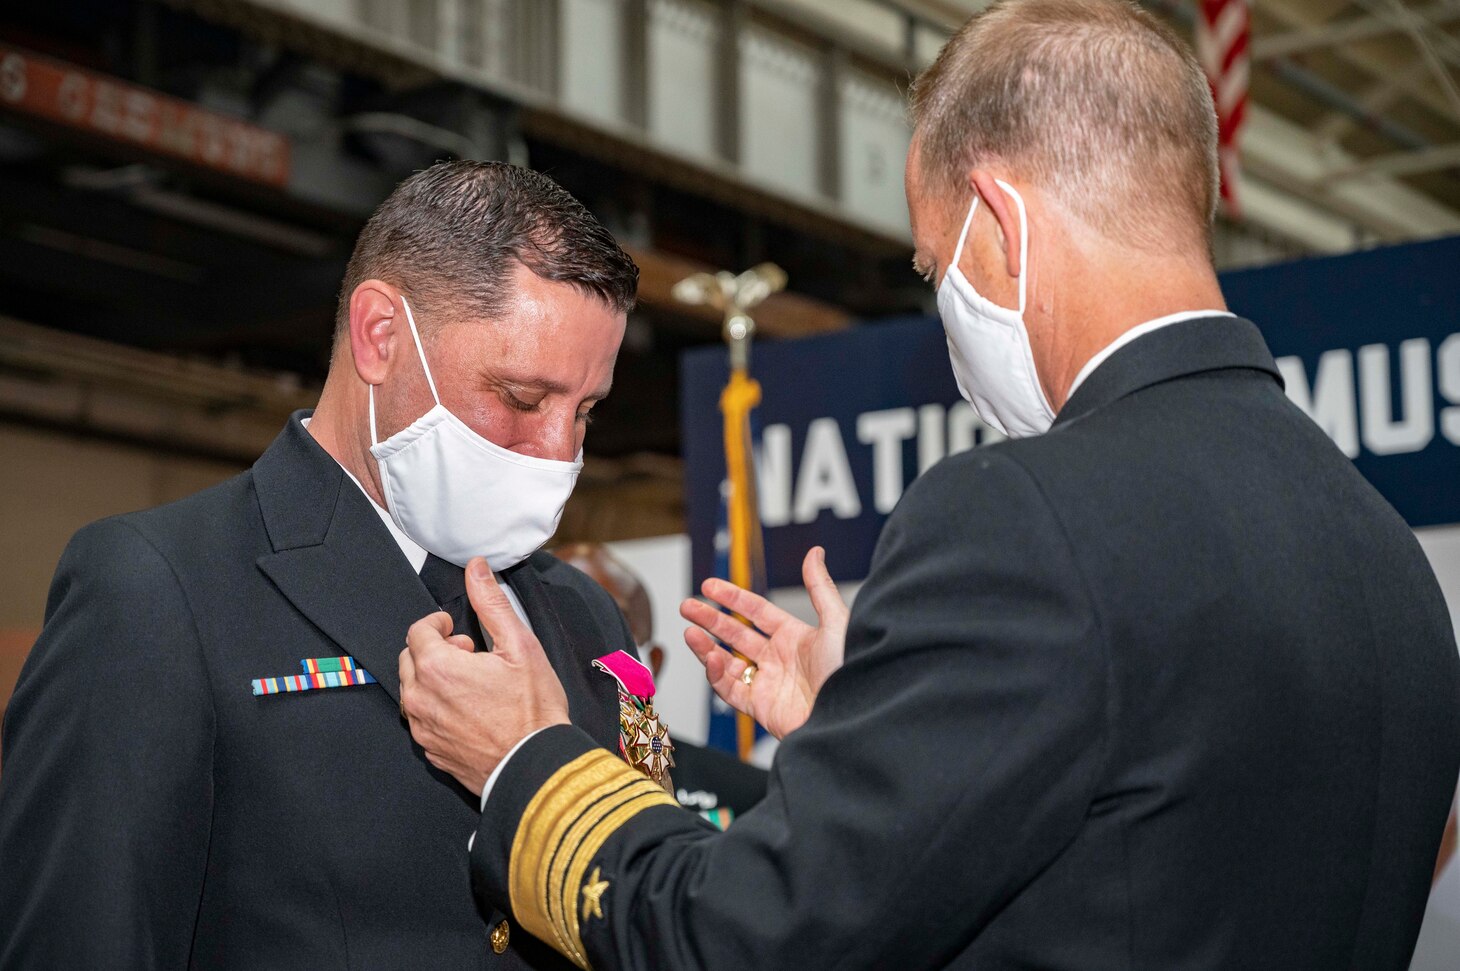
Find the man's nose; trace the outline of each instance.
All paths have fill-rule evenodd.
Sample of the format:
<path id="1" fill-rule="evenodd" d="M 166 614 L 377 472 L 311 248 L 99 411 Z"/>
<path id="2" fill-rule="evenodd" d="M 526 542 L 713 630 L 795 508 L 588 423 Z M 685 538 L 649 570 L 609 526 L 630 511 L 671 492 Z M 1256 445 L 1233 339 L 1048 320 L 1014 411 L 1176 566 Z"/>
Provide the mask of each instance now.
<path id="1" fill-rule="evenodd" d="M 574 461 L 582 445 L 580 437 L 581 428 L 577 420 L 576 412 L 570 410 L 563 414 L 551 413 L 543 416 L 528 447 L 520 450 L 538 457 L 558 461 Z"/>

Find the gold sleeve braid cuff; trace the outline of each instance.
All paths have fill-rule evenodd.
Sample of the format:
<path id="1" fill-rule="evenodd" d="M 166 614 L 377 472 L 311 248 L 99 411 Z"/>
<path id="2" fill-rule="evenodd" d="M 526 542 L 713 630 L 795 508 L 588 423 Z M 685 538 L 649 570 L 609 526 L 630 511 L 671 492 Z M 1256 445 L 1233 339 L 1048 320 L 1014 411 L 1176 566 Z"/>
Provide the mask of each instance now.
<path id="1" fill-rule="evenodd" d="M 580 933 L 580 919 L 603 916 L 598 904 L 610 886 L 595 874 L 588 894 L 584 895 L 586 870 L 606 840 L 636 814 L 657 805 L 678 806 L 673 796 L 603 749 L 581 755 L 554 773 L 530 800 L 517 826 L 508 866 L 508 888 L 512 910 L 523 928 L 556 949 L 581 968 L 589 968 Z"/>

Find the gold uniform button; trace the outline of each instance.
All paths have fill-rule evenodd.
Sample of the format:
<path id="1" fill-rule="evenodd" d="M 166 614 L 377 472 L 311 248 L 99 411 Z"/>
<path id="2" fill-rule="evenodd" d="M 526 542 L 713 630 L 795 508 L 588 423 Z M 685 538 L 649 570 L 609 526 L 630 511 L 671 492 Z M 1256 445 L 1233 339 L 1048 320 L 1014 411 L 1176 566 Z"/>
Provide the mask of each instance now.
<path id="1" fill-rule="evenodd" d="M 510 937 L 510 928 L 507 921 L 503 920 L 493 929 L 490 935 L 490 942 L 494 953 L 499 955 L 505 952 L 508 946 Z"/>

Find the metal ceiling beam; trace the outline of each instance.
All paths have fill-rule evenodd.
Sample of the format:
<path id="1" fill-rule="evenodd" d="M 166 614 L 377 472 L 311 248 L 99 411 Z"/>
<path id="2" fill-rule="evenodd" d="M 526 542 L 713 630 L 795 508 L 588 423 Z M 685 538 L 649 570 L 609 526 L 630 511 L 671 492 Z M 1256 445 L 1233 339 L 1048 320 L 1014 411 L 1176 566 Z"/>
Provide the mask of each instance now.
<path id="1" fill-rule="evenodd" d="M 760 184 L 730 160 L 689 158 L 656 141 L 627 122 L 584 117 L 558 101 L 555 93 L 489 74 L 483 69 L 451 61 L 438 53 L 368 27 L 357 20 L 325 16 L 307 0 L 165 0 L 169 4 L 288 48 L 302 50 L 333 65 L 407 87 L 438 79 L 481 90 L 520 106 L 523 132 L 598 157 L 618 162 L 631 154 L 637 167 L 653 169 L 651 177 L 728 204 L 766 214 L 800 230 L 838 240 L 851 239 L 882 252 L 901 252 L 911 243 L 905 230 L 877 224 L 827 199 L 794 197 L 776 187 Z M 754 13 L 780 21 L 793 29 L 842 47 L 859 65 L 876 67 L 890 76 L 904 76 L 915 67 L 873 44 L 859 43 L 815 12 L 788 9 L 773 0 L 723 0 L 721 8 L 744 20 Z M 306 143 L 296 144 L 295 169 L 304 168 Z M 327 166 L 340 158 L 332 152 L 318 160 Z M 326 200 L 309 198 L 316 205 Z"/>
<path id="2" fill-rule="evenodd" d="M 1460 42 L 1444 31 L 1438 22 L 1426 16 L 1426 11 L 1411 8 L 1402 0 L 1355 0 L 1358 4 L 1374 16 L 1391 21 L 1418 45 L 1425 48 L 1440 59 L 1454 65 L 1460 65 Z M 1460 14 L 1452 14 L 1449 19 L 1460 19 Z"/>
<path id="3" fill-rule="evenodd" d="M 1251 104 L 1242 147 L 1245 171 L 1354 224 L 1366 232 L 1385 240 L 1424 238 L 1460 232 L 1460 215 L 1436 200 L 1387 177 L 1371 174 L 1331 186 L 1324 184 L 1332 171 L 1355 164 L 1357 160 L 1333 143 L 1322 140 L 1259 104 Z M 1288 60 L 1278 59 L 1268 63 L 1287 83 L 1295 84 L 1311 96 L 1410 149 L 1430 148 L 1430 143 L 1417 134 L 1369 113 L 1366 108 L 1325 80 Z M 1190 4 L 1184 0 L 1143 0 L 1144 5 L 1167 15 L 1190 29 L 1195 16 Z M 1301 240 L 1312 237 L 1316 248 L 1323 248 L 1319 240 L 1337 238 L 1331 226 L 1314 228 L 1309 235 L 1293 235 L 1291 225 L 1278 225 L 1275 219 L 1269 228 Z M 1247 213 L 1254 222 L 1264 223 L 1263 214 L 1254 206 Z"/>
<path id="4" fill-rule="evenodd" d="M 240 411 L 259 411 L 273 419 L 313 405 L 318 391 L 301 387 L 297 376 L 238 370 L 174 355 L 128 347 L 108 341 L 42 327 L 0 315 L 0 364 L 23 373 L 145 396 L 161 401 L 185 405 L 213 414 Z"/>
<path id="5" fill-rule="evenodd" d="M 1366 175 L 1408 176 L 1460 167 L 1460 142 L 1416 151 L 1391 153 L 1370 158 L 1334 171 L 1327 176 L 1331 180 L 1346 180 Z"/>
<path id="6" fill-rule="evenodd" d="M 1250 213 L 1248 221 L 1282 238 L 1290 240 L 1318 253 L 1341 253 L 1351 251 L 1360 235 L 1356 225 L 1304 200 L 1291 192 L 1273 187 L 1264 181 L 1247 174 L 1243 179 L 1242 192 L 1244 211 Z"/>
<path id="7" fill-rule="evenodd" d="M 1360 111 L 1332 110 L 1310 129 L 1322 143 L 1336 143 L 1353 127 L 1361 125 L 1384 133 L 1383 128 L 1395 124 L 1382 114 L 1404 97 L 1407 82 L 1428 72 L 1428 65 L 1421 60 L 1373 85 L 1354 99 Z M 1416 149 L 1431 147 L 1423 138 L 1417 143 L 1404 139 L 1392 139 L 1405 148 Z"/>
<path id="8" fill-rule="evenodd" d="M 805 218 L 807 228 L 836 224 L 842 231 L 857 230 L 867 246 L 906 246 L 901 233 L 882 232 L 849 220 L 838 208 L 819 200 L 799 200 L 793 204 L 783 194 L 757 186 L 733 165 L 679 158 L 673 152 L 653 144 L 629 126 L 590 122 L 573 115 L 538 92 L 520 99 L 524 106 L 521 122 L 528 131 L 596 154 L 632 158 L 635 166 L 672 185 L 690 185 L 692 190 L 743 208 L 753 208 L 758 200 L 771 201 L 777 218 L 788 223 L 792 214 Z M 1363 227 L 1365 231 L 1386 239 L 1411 238 L 1460 231 L 1460 220 L 1452 210 L 1391 180 L 1374 175 L 1342 183 L 1350 191 L 1328 192 L 1321 183 L 1334 166 L 1354 161 L 1345 155 L 1334 160 L 1320 153 L 1323 146 L 1297 126 L 1285 123 L 1282 131 L 1302 138 L 1282 146 L 1257 163 L 1270 171 L 1266 180 Z M 298 18 L 307 17 L 305 0 L 169 0 L 206 11 L 271 8 Z M 402 59 L 415 59 L 417 70 L 478 84 L 480 72 L 467 71 L 440 58 L 401 50 Z M 1163 10 L 1190 26 L 1192 15 L 1190 0 L 1144 0 L 1148 6 Z M 1295 26 L 1311 26 L 1302 12 L 1278 7 L 1274 0 L 1267 10 Z M 1418 77 L 1407 85 L 1411 97 L 1422 91 L 1439 112 L 1449 109 L 1438 93 L 1420 86 Z M 1369 123 L 1371 116 L 1347 96 L 1341 106 L 1337 97 L 1327 102 Z M 361 32 L 349 40 L 359 46 L 392 46 L 393 42 Z M 1394 69 L 1368 58 L 1362 69 L 1383 78 L 1395 74 Z M 828 25 L 800 10 L 796 25 L 805 31 Z M 1419 148 L 1428 144 L 1417 136 L 1396 141 L 1400 147 Z M 770 0 L 741 0 L 760 12 L 776 5 Z M 907 67 L 897 55 L 882 55 L 888 68 Z M 332 25 L 328 31 L 337 45 L 343 33 Z M 877 52 L 852 50 L 852 56 L 873 58 Z M 784 6 L 780 20 L 789 20 Z"/>
<path id="9" fill-rule="evenodd" d="M 1284 190 L 1301 196 L 1335 214 L 1351 221 L 1381 241 L 1394 241 L 1429 238 L 1460 233 L 1460 214 L 1426 195 L 1408 187 L 1386 175 L 1371 172 L 1338 181 L 1331 178 L 1333 172 L 1346 170 L 1361 163 L 1358 159 L 1334 145 L 1325 146 L 1298 125 L 1256 105 L 1251 105 L 1243 137 L 1243 170 Z"/>
<path id="10" fill-rule="evenodd" d="M 1255 219 L 1276 232 L 1326 252 L 1351 247 L 1356 228 L 1387 240 L 1402 239 L 1460 231 L 1460 215 L 1418 192 L 1370 173 L 1366 188 L 1386 200 L 1385 205 L 1371 205 L 1348 191 L 1330 191 L 1321 185 L 1336 157 L 1345 168 L 1352 159 L 1343 152 L 1335 153 L 1271 113 L 1253 105 L 1253 114 L 1261 117 L 1255 126 L 1261 129 L 1258 167 L 1267 174 L 1269 184 L 1256 190 L 1265 202 L 1275 202 L 1278 186 L 1309 202 L 1276 207 L 1270 220 Z M 1284 81 L 1407 150 L 1406 155 L 1432 148 L 1427 138 L 1353 99 L 1348 93 L 1288 58 L 1269 55 L 1266 66 Z M 1413 98 L 1417 89 L 1427 92 L 1440 112 L 1449 108 L 1445 101 L 1420 86 L 1422 72 L 1383 72 L 1366 57 L 1364 69 L 1394 82 L 1402 93 Z M 1189 0 L 1144 0 L 1145 5 L 1165 12 L 1190 28 L 1194 14 Z M 1460 20 L 1460 1 L 1443 0 L 1423 12 Z M 1384 24 L 1387 33 L 1400 33 L 1405 28 L 1392 17 L 1366 18 Z M 1271 2 L 1263 9 L 1290 23 L 1303 15 L 1289 11 L 1276 12 Z M 1323 220 L 1312 210 L 1315 205 L 1339 216 L 1337 220 Z M 1279 144 L 1285 138 L 1295 139 L 1291 147 Z"/>
<path id="11" fill-rule="evenodd" d="M 295 409 L 313 407 L 318 389 L 300 386 L 296 376 L 235 370 L 167 354 L 156 353 L 34 325 L 0 315 L 0 420 L 86 435 L 163 452 L 247 466 L 268 446 L 286 417 Z"/>
<path id="12" fill-rule="evenodd" d="M 1460 44 L 1446 34 L 1438 30 L 1405 5 L 1404 0 L 1358 0 L 1362 6 L 1379 16 L 1390 15 L 1400 25 L 1425 63 L 1429 66 L 1432 79 L 1444 94 L 1454 115 L 1460 119 L 1460 89 L 1450 72 L 1450 65 L 1460 63 Z"/>
<path id="13" fill-rule="evenodd" d="M 928 26 L 948 30 L 956 30 L 976 13 L 987 7 L 991 0 L 981 0 L 970 9 L 955 0 L 883 0 L 885 5 L 902 11 L 915 18 L 919 19 Z"/>
<path id="14" fill-rule="evenodd" d="M 1310 27 L 1299 28 L 1286 33 L 1255 38 L 1253 44 L 1253 58 L 1259 61 L 1298 54 L 1402 33 L 1403 27 L 1392 18 L 1371 15 Z M 1435 25 L 1442 25 L 1460 20 L 1460 4 L 1450 0 L 1441 0 L 1426 7 L 1415 10 L 1415 14 Z"/>
<path id="15" fill-rule="evenodd" d="M 1429 147 L 1429 141 L 1420 135 L 1378 114 L 1370 105 L 1361 103 L 1324 78 L 1287 58 L 1271 58 L 1263 65 L 1285 82 L 1365 128 L 1376 132 L 1405 148 L 1414 149 Z M 1188 30 L 1193 30 L 1196 16 L 1191 0 L 1142 0 L 1143 5 L 1174 20 Z M 1421 63 L 1421 71 L 1387 75 L 1387 83 L 1409 87 L 1409 82 L 1425 68 Z"/>
<path id="16" fill-rule="evenodd" d="M 1402 87 L 1403 93 L 1428 109 L 1460 125 L 1460 115 L 1443 94 L 1423 83 L 1423 73 L 1407 74 L 1402 77 L 1395 73 L 1404 69 L 1408 63 L 1396 64 L 1350 47 L 1338 46 L 1333 49 L 1334 55 L 1346 64 L 1380 80 L 1392 80 Z M 1291 0 L 1271 0 L 1262 7 L 1262 12 L 1291 28 L 1306 30 L 1318 28 L 1323 25 L 1313 22 L 1312 15 L 1293 4 Z M 1404 29 L 1395 19 L 1396 30 Z"/>
<path id="17" fill-rule="evenodd" d="M 1398 83 L 1386 90 L 1374 101 L 1357 101 L 1345 91 L 1322 77 L 1296 65 L 1291 60 L 1279 58 L 1268 62 L 1266 66 L 1281 80 L 1332 109 L 1351 124 L 1359 125 L 1378 134 L 1405 149 L 1415 150 L 1430 147 L 1430 142 L 1420 134 L 1384 115 L 1383 109 L 1393 103 L 1404 91 Z M 1423 73 L 1428 69 L 1421 61 L 1418 73 Z M 1414 76 L 1407 74 L 1396 75 L 1396 79 Z M 1326 140 L 1336 141 L 1336 135 Z"/>

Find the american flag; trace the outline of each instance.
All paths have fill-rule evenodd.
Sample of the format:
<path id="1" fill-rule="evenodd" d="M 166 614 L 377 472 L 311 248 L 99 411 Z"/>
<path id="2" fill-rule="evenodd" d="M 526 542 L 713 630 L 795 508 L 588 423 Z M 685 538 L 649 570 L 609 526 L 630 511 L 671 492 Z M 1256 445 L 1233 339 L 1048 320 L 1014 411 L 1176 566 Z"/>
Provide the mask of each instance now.
<path id="1" fill-rule="evenodd" d="M 1250 65 L 1250 15 L 1247 0 L 1201 0 L 1196 26 L 1196 51 L 1212 88 L 1218 122 L 1218 147 L 1221 176 L 1221 195 L 1230 216 L 1240 216 L 1239 193 L 1240 171 L 1239 147 L 1241 130 L 1247 109 Z"/>

